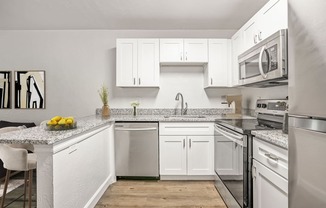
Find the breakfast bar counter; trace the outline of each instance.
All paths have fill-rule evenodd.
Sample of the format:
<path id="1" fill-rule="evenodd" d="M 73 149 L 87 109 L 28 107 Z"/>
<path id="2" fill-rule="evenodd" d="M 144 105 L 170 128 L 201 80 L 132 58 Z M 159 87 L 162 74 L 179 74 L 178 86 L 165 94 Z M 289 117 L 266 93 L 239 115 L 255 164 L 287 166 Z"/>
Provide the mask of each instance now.
<path id="1" fill-rule="evenodd" d="M 94 207 L 99 199 L 111 183 L 112 184 L 116 179 L 114 165 L 114 129 L 112 119 L 103 119 L 101 117 L 91 116 L 77 119 L 77 129 L 57 131 L 49 131 L 41 126 L 5 133 L 0 135 L 0 143 L 30 143 L 34 145 L 36 156 L 37 154 L 37 207 L 48 208 Z"/>

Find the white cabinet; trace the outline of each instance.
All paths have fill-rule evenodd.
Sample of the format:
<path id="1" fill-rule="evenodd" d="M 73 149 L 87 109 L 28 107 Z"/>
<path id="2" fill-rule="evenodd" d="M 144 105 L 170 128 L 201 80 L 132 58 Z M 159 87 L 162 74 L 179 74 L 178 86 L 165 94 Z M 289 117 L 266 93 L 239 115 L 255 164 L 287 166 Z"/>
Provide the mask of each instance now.
<path id="1" fill-rule="evenodd" d="M 110 127 L 106 126 L 83 135 L 76 136 L 76 137 L 63 143 L 58 144 L 53 150 L 53 156 L 52 160 L 53 164 L 53 169 L 48 166 L 43 167 L 53 171 L 53 181 L 50 181 L 51 185 L 53 188 L 53 206 L 45 206 L 45 203 L 42 207 L 58 207 L 62 208 L 75 207 L 90 207 L 95 206 L 97 201 L 102 195 L 108 185 L 109 181 L 111 183 L 115 180 L 113 138 L 113 123 Z M 51 175 L 45 172 L 42 172 L 44 177 Z"/>
<path id="2" fill-rule="evenodd" d="M 253 208 L 273 208 L 277 207 L 288 208 L 288 161 L 287 150 L 280 148 L 276 146 L 260 140 L 254 137 L 253 146 L 253 164 L 252 168 L 253 184 Z"/>
<path id="3" fill-rule="evenodd" d="M 160 39 L 160 64 L 167 64 L 190 63 L 197 63 L 202 64 L 208 62 L 208 43 L 207 39 Z"/>
<path id="4" fill-rule="evenodd" d="M 160 174 L 163 175 L 186 175 L 187 173 L 187 163 L 186 140 L 186 136 L 160 136 L 159 140 L 160 140 L 159 144 L 160 150 Z"/>
<path id="5" fill-rule="evenodd" d="M 209 39 L 208 42 L 208 63 L 205 68 L 204 71 L 204 86 L 205 88 L 210 87 L 228 87 L 230 84 L 231 70 L 230 72 L 231 47 L 230 40 L 226 39 Z"/>
<path id="6" fill-rule="evenodd" d="M 231 176 L 240 175 L 242 174 L 243 167 L 242 160 L 242 147 L 239 145 L 221 135 L 216 135 L 215 138 L 215 167 L 215 171 L 220 175 L 227 175 Z"/>
<path id="7" fill-rule="evenodd" d="M 233 35 L 231 39 L 232 56 L 231 59 L 231 70 L 230 68 L 231 74 L 231 86 L 239 86 L 239 70 L 238 57 L 240 54 L 242 50 L 243 46 L 243 39 L 242 35 L 240 31 L 239 31 Z"/>
<path id="8" fill-rule="evenodd" d="M 159 87 L 159 39 L 117 39 L 117 52 L 116 75 L 116 86 L 121 87 Z"/>
<path id="9" fill-rule="evenodd" d="M 200 175 L 214 175 L 214 147 L 213 124 L 209 123 L 160 123 L 160 175 L 193 175 L 191 176 Z"/>
<path id="10" fill-rule="evenodd" d="M 263 8 L 258 11 L 239 31 L 242 33 L 244 46 L 241 52 L 243 52 L 271 35 L 279 30 L 288 28 L 288 19 L 287 21 L 288 13 L 288 9 L 287 0 L 271 0 L 265 4 Z"/>

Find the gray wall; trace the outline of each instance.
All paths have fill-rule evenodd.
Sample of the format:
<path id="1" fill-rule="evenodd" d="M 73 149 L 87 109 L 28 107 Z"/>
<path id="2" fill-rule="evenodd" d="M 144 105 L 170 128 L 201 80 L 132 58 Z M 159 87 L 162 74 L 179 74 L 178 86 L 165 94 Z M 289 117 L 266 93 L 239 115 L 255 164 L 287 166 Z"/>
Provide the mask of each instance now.
<path id="1" fill-rule="evenodd" d="M 163 37 L 178 38 L 229 38 L 234 34 L 234 30 L 217 31 L 213 30 L 202 31 L 196 30 L 124 30 L 117 31 L 107 30 L 93 30 L 89 31 L 77 30 L 43 31 L 25 31 L 0 31 L 0 70 L 46 70 L 46 110 L 27 110 L 20 109 L 0 110 L 0 120 L 23 121 L 30 121 L 39 122 L 50 118 L 55 115 L 72 116 L 80 117 L 94 114 L 95 108 L 102 107 L 97 91 L 103 83 L 110 88 L 109 103 L 112 108 L 122 107 L 129 108 L 131 100 L 138 99 L 141 103 L 140 107 L 159 108 L 177 106 L 174 100 L 175 94 L 179 91 L 183 93 L 190 108 L 211 107 L 227 107 L 221 104 L 221 95 L 230 94 L 240 94 L 238 89 L 203 89 L 203 73 L 201 67 L 165 67 L 161 69 L 161 89 L 123 89 L 115 87 L 115 47 L 117 38 L 158 38 Z"/>

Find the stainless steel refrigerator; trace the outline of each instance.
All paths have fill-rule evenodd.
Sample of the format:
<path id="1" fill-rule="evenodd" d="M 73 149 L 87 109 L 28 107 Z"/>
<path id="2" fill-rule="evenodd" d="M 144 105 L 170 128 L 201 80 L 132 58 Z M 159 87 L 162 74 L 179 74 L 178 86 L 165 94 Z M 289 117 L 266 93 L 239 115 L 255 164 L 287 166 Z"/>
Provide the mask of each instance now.
<path id="1" fill-rule="evenodd" d="M 326 207 L 326 0 L 289 0 L 289 27 L 288 32 L 289 82 L 289 186 L 289 208 L 317 208 Z"/>

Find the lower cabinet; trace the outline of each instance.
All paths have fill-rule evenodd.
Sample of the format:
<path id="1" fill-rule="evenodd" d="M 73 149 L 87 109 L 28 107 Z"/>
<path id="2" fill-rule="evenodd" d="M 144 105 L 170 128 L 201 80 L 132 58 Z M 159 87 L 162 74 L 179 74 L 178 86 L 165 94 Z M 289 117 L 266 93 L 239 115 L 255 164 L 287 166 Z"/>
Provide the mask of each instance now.
<path id="1" fill-rule="evenodd" d="M 214 161 L 213 163 L 214 151 L 213 145 L 214 136 L 160 136 L 160 171 L 161 175 L 213 175 L 214 173 L 213 167 Z"/>
<path id="2" fill-rule="evenodd" d="M 221 135 L 216 135 L 215 138 L 215 171 L 220 175 L 228 175 L 230 176 L 241 175 L 243 170 L 243 157 L 242 152 L 243 152 L 242 148 L 244 148 L 231 140 L 229 139 L 228 139 Z"/>
<path id="3" fill-rule="evenodd" d="M 253 142 L 253 164 L 252 168 L 253 184 L 253 208 L 273 208 L 277 207 L 282 208 L 288 208 L 288 161 L 287 150 L 278 147 L 269 143 L 260 140 L 255 138 Z"/>
<path id="4" fill-rule="evenodd" d="M 165 125 L 160 123 L 160 175 L 190 175 L 194 176 L 199 175 L 214 175 L 214 138 L 212 128 L 209 124 L 200 124 L 197 128 L 180 123 L 181 124 L 169 124 Z M 192 129 L 192 135 L 177 135 L 186 133 L 188 128 Z M 195 135 L 197 134 L 210 134 L 212 135 Z M 193 123 L 187 125 L 195 125 Z M 198 129 L 197 133 L 194 129 Z"/>

